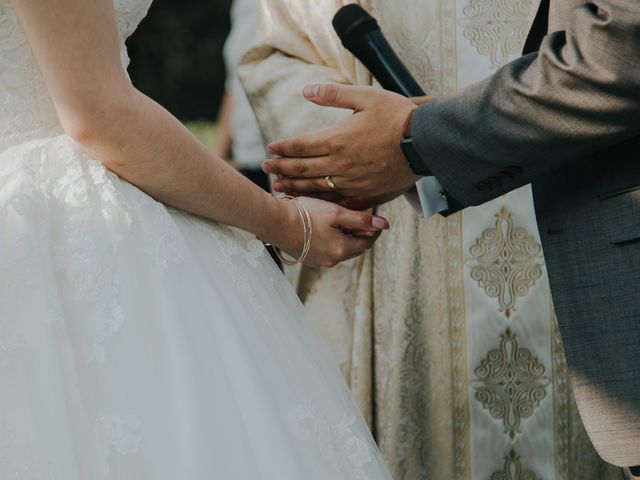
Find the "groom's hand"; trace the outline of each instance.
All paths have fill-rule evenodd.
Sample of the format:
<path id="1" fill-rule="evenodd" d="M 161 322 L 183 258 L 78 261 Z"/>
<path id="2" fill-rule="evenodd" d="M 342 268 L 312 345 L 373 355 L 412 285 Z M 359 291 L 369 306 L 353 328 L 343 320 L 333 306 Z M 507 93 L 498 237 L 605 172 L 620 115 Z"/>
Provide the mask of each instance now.
<path id="1" fill-rule="evenodd" d="M 348 86 L 330 84 L 306 86 L 304 90 L 305 97 L 310 101 L 319 105 L 353 110 L 354 114 L 341 123 L 328 129 L 273 143 L 269 147 L 269 152 L 280 157 L 264 162 L 264 172 L 279 175 L 272 185 L 275 190 L 294 194 L 317 195 L 335 194 L 344 199 L 356 198 L 365 206 L 400 195 L 412 187 L 420 177 L 415 175 L 409 167 L 400 146 L 402 139 L 409 134 L 410 121 L 417 103 L 429 102 L 430 98 L 423 98 L 416 102 L 394 93 L 370 87 Z"/>

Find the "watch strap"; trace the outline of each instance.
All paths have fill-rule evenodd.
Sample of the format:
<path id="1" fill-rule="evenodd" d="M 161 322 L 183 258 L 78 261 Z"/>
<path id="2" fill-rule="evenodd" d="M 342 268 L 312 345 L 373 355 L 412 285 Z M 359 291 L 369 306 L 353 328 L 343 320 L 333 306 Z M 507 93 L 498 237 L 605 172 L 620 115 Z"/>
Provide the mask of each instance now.
<path id="1" fill-rule="evenodd" d="M 401 147 L 404 154 L 406 160 L 410 168 L 414 174 L 422 176 L 428 176 L 432 175 L 429 169 L 416 149 L 413 143 L 413 138 L 404 138 L 401 143 Z"/>

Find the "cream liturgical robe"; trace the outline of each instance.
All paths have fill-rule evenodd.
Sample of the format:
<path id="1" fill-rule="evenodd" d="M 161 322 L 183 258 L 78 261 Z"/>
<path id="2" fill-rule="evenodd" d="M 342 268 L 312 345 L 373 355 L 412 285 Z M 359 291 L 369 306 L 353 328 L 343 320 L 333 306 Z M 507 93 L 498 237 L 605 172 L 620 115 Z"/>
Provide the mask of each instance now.
<path id="1" fill-rule="evenodd" d="M 558 480 L 592 480 L 621 479 L 621 472 L 604 464 L 594 451 L 583 429 L 571 391 L 560 337 L 556 326 L 529 187 L 449 218 L 420 219 L 403 197 L 376 210 L 391 221 L 392 227 L 366 256 L 328 271 L 306 269 L 290 273 L 317 326 L 327 340 L 397 479 Z M 336 123 L 350 112 L 318 108 L 303 100 L 300 93 L 305 82 L 373 83 L 370 75 L 340 44 L 331 27 L 332 16 L 343 4 L 334 0 L 263 0 L 263 21 L 257 46 L 246 55 L 241 75 L 260 122 L 266 140 L 271 141 Z M 442 95 L 484 78 L 520 52 L 528 27 L 532 0 L 372 0 L 361 4 L 377 17 L 390 41 L 429 95 Z"/>

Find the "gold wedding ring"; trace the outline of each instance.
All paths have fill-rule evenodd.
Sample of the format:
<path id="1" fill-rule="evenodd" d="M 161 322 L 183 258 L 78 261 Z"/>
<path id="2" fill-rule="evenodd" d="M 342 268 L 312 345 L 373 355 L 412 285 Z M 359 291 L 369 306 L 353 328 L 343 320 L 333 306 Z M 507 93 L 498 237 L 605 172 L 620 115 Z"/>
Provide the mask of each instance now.
<path id="1" fill-rule="evenodd" d="M 336 184 L 335 183 L 333 180 L 332 176 L 326 176 L 325 179 L 326 183 L 330 190 L 336 190 L 337 188 Z"/>

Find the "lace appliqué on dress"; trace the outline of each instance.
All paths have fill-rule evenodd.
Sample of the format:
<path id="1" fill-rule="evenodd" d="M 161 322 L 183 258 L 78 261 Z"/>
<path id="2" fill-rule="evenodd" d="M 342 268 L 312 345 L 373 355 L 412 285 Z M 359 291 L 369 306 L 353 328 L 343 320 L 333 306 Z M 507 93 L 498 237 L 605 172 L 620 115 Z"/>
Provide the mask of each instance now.
<path id="1" fill-rule="evenodd" d="M 35 459 L 29 447 L 29 443 L 25 439 L 21 438 L 18 432 L 6 424 L 0 422 L 0 480 L 55 480 L 52 465 L 43 465 Z"/>
<path id="2" fill-rule="evenodd" d="M 217 248 L 217 254 L 213 257 L 218 267 L 226 271 L 229 279 L 243 295 L 256 316 L 262 318 L 264 322 L 271 326 L 272 322 L 256 299 L 256 292 L 252 289 L 249 274 L 252 271 L 246 268 L 246 263 L 254 269 L 262 269 L 264 264 L 262 262 L 266 257 L 267 253 L 263 243 L 250 233 L 213 222 L 205 222 L 181 211 L 174 211 L 173 215 L 180 215 L 189 220 L 191 224 L 215 240 Z M 268 279 L 273 283 L 273 276 Z"/>
<path id="3" fill-rule="evenodd" d="M 11 4 L 7 1 L 0 1 L 0 57 L 1 61 L 0 76 L 0 151 L 25 139 L 32 137 L 34 132 L 50 134 L 61 131 L 61 127 L 41 75 L 37 74 L 38 67 L 26 37 L 20 26 Z"/>
<path id="4" fill-rule="evenodd" d="M 146 254 L 151 256 L 160 275 L 173 264 L 184 262 L 186 255 L 185 241 L 166 207 L 118 177 L 84 152 L 67 137 L 60 136 L 6 151 L 0 158 L 0 180 L 9 179 L 0 192 L 0 226 L 6 235 L 0 235 L 0 245 L 9 254 L 0 257 L 0 267 L 10 275 L 0 277 L 2 291 L 9 295 L 12 289 L 36 288 L 35 282 L 46 273 L 34 268 L 42 260 L 33 254 L 39 251 L 39 238 L 57 237 L 53 252 L 55 274 L 71 284 L 76 308 L 83 309 L 84 329 L 91 342 L 82 353 L 86 361 L 104 362 L 107 356 L 104 345 L 107 339 L 119 331 L 125 321 L 121 297 L 122 281 L 117 274 L 122 244 L 126 244 L 126 236 L 135 229 L 143 237 Z M 51 319 L 60 319 L 65 313 L 57 310 L 55 292 L 50 292 Z"/>
<path id="5" fill-rule="evenodd" d="M 18 334 L 8 335 L 3 331 L 3 325 L 0 320 L 0 368 L 4 368 L 9 367 L 16 356 L 23 352 L 26 344 L 24 338 Z"/>
<path id="6" fill-rule="evenodd" d="M 136 453 L 138 450 L 143 438 L 140 432 L 142 423 L 138 417 L 134 415 L 123 416 L 115 415 L 104 415 L 98 418 L 98 424 L 101 432 L 101 436 L 106 446 L 111 448 L 121 455 L 128 455 Z"/>
<path id="7" fill-rule="evenodd" d="M 330 423 L 326 417 L 310 402 L 304 402 L 297 407 L 292 416 L 297 425 L 297 432 L 301 440 L 314 442 L 319 449 L 322 455 L 334 468 L 336 472 L 340 474 L 340 479 L 348 480 L 369 480 L 369 476 L 364 472 L 363 467 L 374 460 L 369 443 L 353 430 L 357 425 L 356 416 L 345 414 L 344 418 L 338 423 Z"/>

